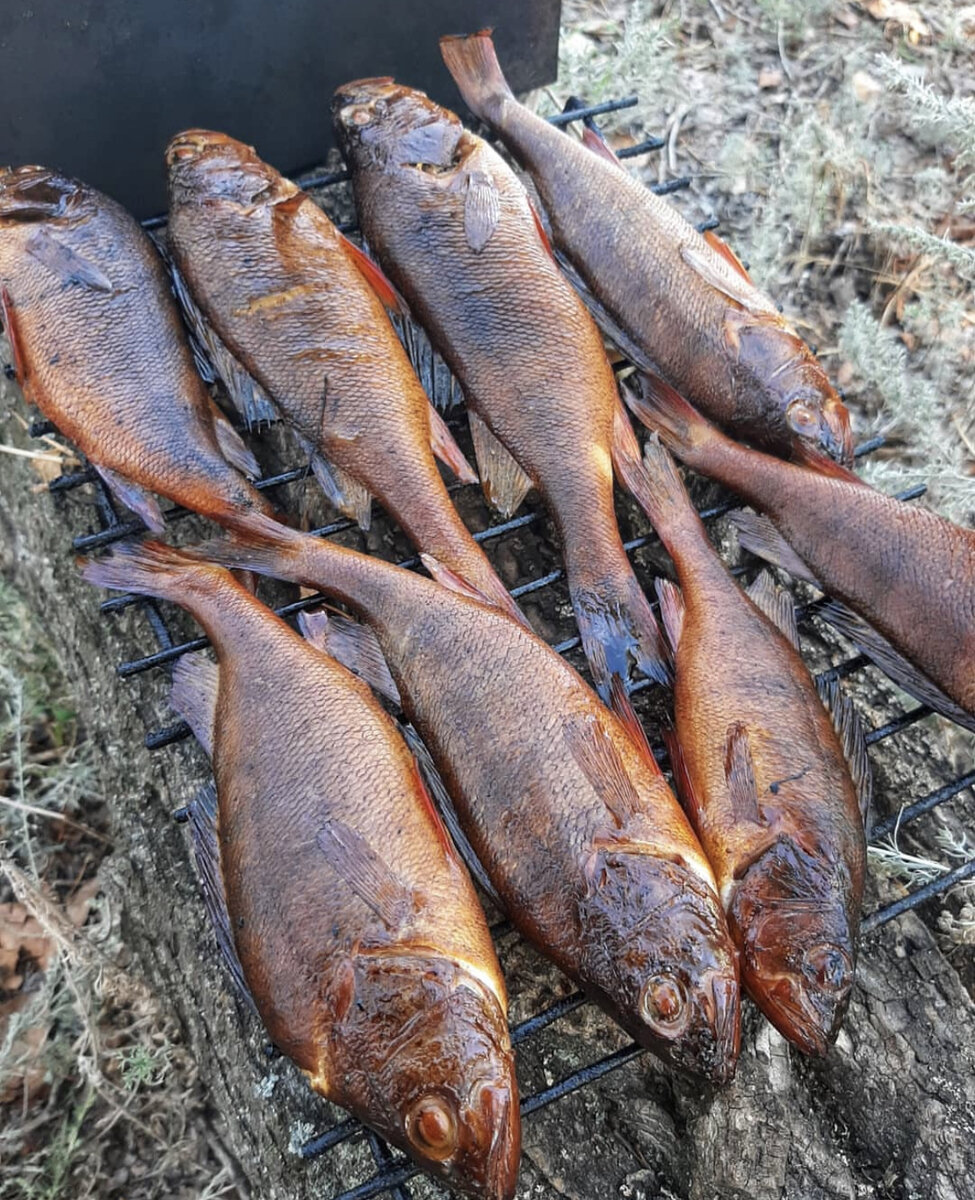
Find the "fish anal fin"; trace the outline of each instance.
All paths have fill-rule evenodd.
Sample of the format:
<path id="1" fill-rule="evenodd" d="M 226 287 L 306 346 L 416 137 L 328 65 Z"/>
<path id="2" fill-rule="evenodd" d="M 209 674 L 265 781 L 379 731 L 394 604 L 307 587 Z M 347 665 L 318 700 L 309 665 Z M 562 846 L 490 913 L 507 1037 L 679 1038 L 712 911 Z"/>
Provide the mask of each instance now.
<path id="1" fill-rule="evenodd" d="M 464 208 L 464 226 L 466 243 L 475 254 L 480 254 L 487 245 L 497 228 L 501 216 L 500 197 L 496 182 L 488 172 L 481 170 L 467 172 Z"/>
<path id="2" fill-rule="evenodd" d="M 872 796 L 872 775 L 863 727 L 852 701 L 843 691 L 835 678 L 817 679 L 817 691 L 829 715 L 840 742 L 854 784 L 865 829 L 869 827 Z"/>
<path id="3" fill-rule="evenodd" d="M 33 232 L 25 244 L 25 251 L 64 285 L 79 285 L 94 291 L 111 294 L 115 291 L 112 283 L 99 267 L 70 247 L 59 241 L 47 229 L 40 227 Z"/>
<path id="4" fill-rule="evenodd" d="M 299 626 L 303 635 L 310 644 L 330 655 L 382 696 L 397 706 L 401 703 L 400 695 L 380 646 L 376 633 L 369 627 L 349 618 L 320 609 L 299 613 Z"/>
<path id="5" fill-rule="evenodd" d="M 355 521 L 364 532 L 370 528 L 372 499 L 371 493 L 348 473 L 328 459 L 319 451 L 312 453 L 311 466 L 314 475 L 329 501 L 339 512 Z"/>
<path id="6" fill-rule="evenodd" d="M 584 146 L 599 157 L 625 171 L 623 164 L 606 142 L 595 130 L 587 126 L 583 130 L 581 139 Z"/>
<path id="7" fill-rule="evenodd" d="M 235 986 L 248 1006 L 256 1013 L 257 1007 L 246 981 L 234 943 L 220 861 L 217 833 L 217 794 L 215 785 L 211 782 L 206 785 L 189 804 L 188 809 L 195 860 L 203 894 L 205 906 L 212 923 L 218 946 Z"/>
<path id="8" fill-rule="evenodd" d="M 261 473 L 260 466 L 251 450 L 247 447 L 239 434 L 223 414 L 214 406 L 213 424 L 216 437 L 220 451 L 227 462 L 245 475 L 249 479 L 257 479 Z"/>
<path id="9" fill-rule="evenodd" d="M 640 811 L 640 799 L 613 742 L 594 716 L 589 714 L 576 714 L 567 718 L 563 725 L 563 737 L 570 752 L 592 787 L 608 811 L 618 829 L 625 828 Z"/>
<path id="10" fill-rule="evenodd" d="M 479 416 L 469 408 L 468 417 L 478 469 L 485 496 L 490 506 L 505 519 L 511 518 L 533 486 L 532 480 Z"/>
<path id="11" fill-rule="evenodd" d="M 316 842 L 332 868 L 346 883 L 358 898 L 392 931 L 398 931 L 416 908 L 416 894 L 400 878 L 360 833 L 339 819 L 325 821 L 316 836 Z"/>
<path id="12" fill-rule="evenodd" d="M 660 605 L 661 618 L 672 652 L 676 655 L 680 640 L 685 612 L 683 596 L 677 584 L 663 577 L 657 577 L 655 585 Z"/>
<path id="13" fill-rule="evenodd" d="M 105 484 L 117 499 L 140 518 L 151 532 L 162 533 L 165 529 L 165 522 L 158 501 L 147 489 L 129 480 L 110 468 L 93 463 L 95 469 Z"/>
<path id="14" fill-rule="evenodd" d="M 661 769 L 653 753 L 644 727 L 631 701 L 624 682 L 618 675 L 613 675 L 609 687 L 609 707 L 622 723 L 634 744 L 644 757 L 653 773 L 662 775 Z"/>
<path id="15" fill-rule="evenodd" d="M 172 706 L 189 725 L 198 741 L 209 756 L 213 755 L 215 717 L 219 684 L 219 667 L 203 651 L 179 658 L 173 668 L 170 702 Z"/>
<path id="16" fill-rule="evenodd" d="M 752 602 L 776 627 L 797 651 L 800 649 L 794 602 L 791 595 L 786 589 L 778 587 L 768 571 L 763 570 L 745 590 L 746 594 Z"/>
<path id="17" fill-rule="evenodd" d="M 896 684 L 923 704 L 966 729 L 975 732 L 975 716 L 964 709 L 942 691 L 933 681 L 892 646 L 890 642 L 859 616 L 838 601 L 829 601 L 817 610 L 817 614 L 847 638 Z"/>
<path id="18" fill-rule="evenodd" d="M 753 315 L 762 318 L 780 320 L 777 308 L 757 290 L 747 276 L 743 278 L 739 270 L 728 263 L 726 256 L 716 254 L 710 246 L 710 253 L 692 244 L 686 244 L 680 247 L 681 258 L 697 275 L 727 299 Z"/>
<path id="19" fill-rule="evenodd" d="M 404 316 L 408 315 L 408 309 L 402 298 L 379 266 L 361 249 L 340 233 L 339 236 L 345 253 L 387 309 L 391 312 Z"/>
<path id="20" fill-rule="evenodd" d="M 19 385 L 24 388 L 28 375 L 25 356 L 20 338 L 15 310 L 15 305 L 7 288 L 3 287 L 0 291 L 0 307 L 5 332 L 10 343 L 14 369 Z"/>
<path id="21" fill-rule="evenodd" d="M 788 572 L 792 576 L 818 586 L 818 581 L 800 557 L 786 542 L 769 517 L 747 510 L 739 510 L 730 514 L 730 521 L 737 530 L 739 542 L 743 548 Z"/>
<path id="22" fill-rule="evenodd" d="M 466 484 L 477 484 L 478 476 L 468 462 L 443 419 L 431 402 L 429 406 L 430 432 L 430 442 L 434 455 L 451 470 L 459 482 Z"/>
<path id="23" fill-rule="evenodd" d="M 741 261 L 729 245 L 720 238 L 711 230 L 703 231 L 704 240 L 718 253 L 747 281 L 751 284 L 752 280 Z"/>
<path id="24" fill-rule="evenodd" d="M 728 727 L 725 746 L 725 776 L 733 813 L 739 822 L 764 825 L 759 807 L 757 790 L 748 731 L 742 723 L 736 722 Z"/>

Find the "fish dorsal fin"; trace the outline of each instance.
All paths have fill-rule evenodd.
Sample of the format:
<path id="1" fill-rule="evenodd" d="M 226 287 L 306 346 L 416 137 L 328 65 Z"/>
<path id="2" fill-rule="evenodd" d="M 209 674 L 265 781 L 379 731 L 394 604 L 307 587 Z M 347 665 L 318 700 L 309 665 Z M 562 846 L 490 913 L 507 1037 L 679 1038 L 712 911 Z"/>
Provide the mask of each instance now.
<path id="1" fill-rule="evenodd" d="M 459 482 L 466 484 L 476 484 L 479 478 L 468 462 L 443 419 L 431 402 L 429 406 L 430 434 L 430 442 L 434 455 L 451 470 Z"/>
<path id="2" fill-rule="evenodd" d="M 470 599 L 497 609 L 497 604 L 484 594 L 472 583 L 457 572 L 443 564 L 433 556 L 422 552 L 419 556 L 424 566 L 437 583 L 458 594 Z"/>
<path id="3" fill-rule="evenodd" d="M 111 295 L 115 290 L 111 282 L 100 268 L 77 252 L 54 237 L 48 229 L 38 228 L 31 234 L 24 246 L 27 253 L 44 267 L 64 285 L 77 285 Z"/>
<path id="4" fill-rule="evenodd" d="M 774 624 L 796 650 L 799 650 L 799 637 L 793 599 L 787 590 L 777 586 L 768 571 L 763 570 L 745 590 L 746 594 L 755 606 Z"/>
<path id="5" fill-rule="evenodd" d="M 661 616 L 666 634 L 673 653 L 676 654 L 680 641 L 685 611 L 683 597 L 679 587 L 671 581 L 659 576 L 655 583 L 656 590 L 660 605 Z"/>
<path id="6" fill-rule="evenodd" d="M 563 728 L 563 737 L 574 759 L 609 812 L 618 830 L 626 827 L 641 810 L 640 799 L 613 742 L 594 716 L 589 714 L 576 714 L 566 719 Z"/>
<path id="7" fill-rule="evenodd" d="M 830 717 L 838 737 L 854 784 L 865 829 L 869 827 L 872 792 L 872 775 L 863 726 L 852 702 L 842 690 L 835 678 L 817 679 L 817 691 Z"/>
<path id="8" fill-rule="evenodd" d="M 298 619 L 300 630 L 310 645 L 328 654 L 393 704 L 400 706 L 401 699 L 374 630 L 350 618 L 319 609 L 300 613 Z"/>
<path id="9" fill-rule="evenodd" d="M 325 821 L 316 836 L 316 842 L 332 868 L 346 883 L 356 896 L 375 913 L 391 932 L 397 931 L 415 910 L 417 898 L 413 889 L 409 888 L 361 834 L 340 819 Z"/>
<path id="10" fill-rule="evenodd" d="M 704 230 L 703 235 L 706 242 L 719 254 L 751 285 L 752 281 L 745 267 L 730 246 L 720 238 L 711 230 Z"/>
<path id="11" fill-rule="evenodd" d="M 0 291 L 0 308 L 5 332 L 10 343 L 15 374 L 21 387 L 25 385 L 28 375 L 26 360 L 19 334 L 14 303 L 7 288 L 3 287 Z"/>
<path id="12" fill-rule="evenodd" d="M 165 521 L 158 501 L 154 495 L 141 485 L 131 481 L 112 469 L 93 462 L 92 465 L 112 494 L 127 508 L 136 514 L 151 532 L 162 533 L 165 529 Z"/>
<path id="13" fill-rule="evenodd" d="M 859 652 L 865 655 L 901 688 L 923 704 L 966 729 L 975 732 L 975 716 L 963 709 L 923 673 L 901 654 L 879 633 L 860 617 L 840 602 L 831 600 L 817 610 L 817 615 L 824 619 L 854 644 Z"/>
<path id="14" fill-rule="evenodd" d="M 364 532 L 369 530 L 371 522 L 372 494 L 352 476 L 323 455 L 320 451 L 313 451 L 310 460 L 312 471 L 330 503 L 342 514 L 355 521 Z"/>
<path id="15" fill-rule="evenodd" d="M 777 308 L 758 291 L 750 281 L 730 265 L 724 256 L 719 255 L 709 247 L 709 252 L 701 250 L 697 245 L 685 244 L 679 249 L 683 261 L 707 283 L 731 301 L 756 317 L 780 319 Z"/>
<path id="16" fill-rule="evenodd" d="M 257 1007 L 246 981 L 234 943 L 220 861 L 217 833 L 217 791 L 213 782 L 204 786 L 188 806 L 188 812 L 196 865 L 204 898 L 204 903 L 212 924 L 219 949 L 235 986 L 248 1006 L 256 1013 Z"/>
<path id="17" fill-rule="evenodd" d="M 587 126 L 583 130 L 581 141 L 584 146 L 599 157 L 625 171 L 623 164 L 606 142 L 595 130 Z"/>
<path id="18" fill-rule="evenodd" d="M 490 172 L 479 169 L 466 172 L 464 179 L 465 192 L 464 205 L 464 229 L 466 243 L 475 254 L 480 254 L 487 245 L 498 226 L 501 217 L 500 194 L 496 183 Z"/>
<path id="19" fill-rule="evenodd" d="M 251 480 L 259 478 L 261 470 L 256 458 L 224 415 L 213 405 L 213 420 L 214 430 L 220 451 L 227 462 Z"/>
<path id="20" fill-rule="evenodd" d="M 180 657 L 173 668 L 170 702 L 172 706 L 188 724 L 208 756 L 213 756 L 215 718 L 219 683 L 219 666 L 202 652 Z"/>
<path id="21" fill-rule="evenodd" d="M 759 809 L 757 790 L 748 732 L 743 724 L 736 722 L 729 726 L 726 737 L 725 756 L 725 774 L 733 813 L 738 821 L 754 824 L 765 824 Z"/>
<path id="22" fill-rule="evenodd" d="M 484 422 L 473 410 L 469 408 L 468 417 L 478 469 L 484 493 L 489 505 L 505 519 L 511 518 L 533 486 L 531 479 Z"/>
<path id="23" fill-rule="evenodd" d="M 653 773 L 662 776 L 662 771 L 653 753 L 645 730 L 631 701 L 624 682 L 619 675 L 614 673 L 610 680 L 609 689 L 609 707 L 622 723 L 631 739 Z"/>
<path id="24" fill-rule="evenodd" d="M 361 249 L 339 232 L 340 242 L 345 253 L 387 309 L 391 312 L 404 316 L 408 315 L 408 310 L 404 301 L 379 266 Z"/>
<path id="25" fill-rule="evenodd" d="M 699 820 L 702 810 L 702 806 L 692 783 L 681 743 L 676 728 L 667 722 L 660 731 L 667 750 L 677 795 L 685 812 L 696 828 L 699 828 Z"/>
<path id="26" fill-rule="evenodd" d="M 740 544 L 743 548 L 788 572 L 792 576 L 818 586 L 818 581 L 800 557 L 786 542 L 769 517 L 751 511 L 739 510 L 730 514 L 730 521 L 736 528 Z"/>
<path id="27" fill-rule="evenodd" d="M 556 255 L 553 248 L 549 234 L 535 205 L 529 196 L 528 201 L 529 208 L 531 212 L 537 232 L 544 248 L 553 260 L 557 261 Z"/>

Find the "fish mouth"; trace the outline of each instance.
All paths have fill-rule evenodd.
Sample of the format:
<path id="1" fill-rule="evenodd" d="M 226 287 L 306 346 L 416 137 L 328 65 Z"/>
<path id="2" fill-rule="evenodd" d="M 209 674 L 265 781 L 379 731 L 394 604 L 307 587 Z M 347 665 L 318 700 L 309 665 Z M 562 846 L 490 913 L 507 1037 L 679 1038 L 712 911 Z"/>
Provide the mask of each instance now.
<path id="1" fill-rule="evenodd" d="M 845 467 L 852 467 L 854 446 L 852 429 L 848 410 L 838 397 L 828 397 L 821 406 L 814 406 L 800 399 L 792 402 L 786 410 L 786 417 L 789 427 L 798 440 L 796 457 L 808 465 L 816 466 L 816 454 L 825 453 Z"/>
<path id="2" fill-rule="evenodd" d="M 774 974 L 751 972 L 746 979 L 746 986 L 764 1015 L 787 1039 L 808 1055 L 819 1057 L 826 1055 L 838 1032 L 847 1009 L 854 981 L 854 967 L 850 956 L 837 946 L 815 947 L 805 956 L 806 966 L 815 972 L 816 978 L 811 980 L 806 973 L 784 971 Z"/>
<path id="3" fill-rule="evenodd" d="M 0 174 L 0 218 L 25 222 L 64 216 L 82 194 L 83 185 L 40 165 L 26 165 L 3 170 Z"/>
<path id="4" fill-rule="evenodd" d="M 165 152 L 165 161 L 168 168 L 197 160 L 212 151 L 225 148 L 234 141 L 229 136 L 218 132 L 201 129 L 190 129 L 176 134 L 170 141 Z"/>
<path id="5" fill-rule="evenodd" d="M 513 1200 L 520 1161 L 521 1143 L 520 1114 L 516 1095 L 507 1085 L 484 1085 L 480 1091 L 478 1110 L 484 1128 L 491 1131 L 491 1135 L 484 1178 L 483 1194 L 491 1200 Z"/>

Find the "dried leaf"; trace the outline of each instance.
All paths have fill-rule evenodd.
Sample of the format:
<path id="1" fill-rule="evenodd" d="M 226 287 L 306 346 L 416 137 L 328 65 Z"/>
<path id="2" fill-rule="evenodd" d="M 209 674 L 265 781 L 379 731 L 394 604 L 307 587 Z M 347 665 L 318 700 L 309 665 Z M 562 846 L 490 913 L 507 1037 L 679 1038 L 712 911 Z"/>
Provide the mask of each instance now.
<path id="1" fill-rule="evenodd" d="M 878 21 L 892 22 L 901 26 L 910 41 L 915 42 L 931 37 L 931 30 L 917 9 L 903 0 L 865 0 L 864 6 L 867 12 Z"/>
<path id="2" fill-rule="evenodd" d="M 773 67 L 766 67 L 761 69 L 758 78 L 758 87 L 761 89 L 771 89 L 779 87 L 782 84 L 784 77 L 783 71 L 779 68 Z"/>

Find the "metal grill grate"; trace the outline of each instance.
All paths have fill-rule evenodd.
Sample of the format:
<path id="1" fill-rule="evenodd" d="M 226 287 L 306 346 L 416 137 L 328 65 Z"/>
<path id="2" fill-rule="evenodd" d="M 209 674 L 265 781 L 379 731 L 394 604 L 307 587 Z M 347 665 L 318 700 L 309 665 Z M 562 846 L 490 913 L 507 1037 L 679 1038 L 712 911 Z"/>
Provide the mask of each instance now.
<path id="1" fill-rule="evenodd" d="M 318 1156 L 351 1139 L 366 1139 L 376 1166 L 374 1175 L 330 1200 L 363 1200 L 387 1191 L 398 1200 L 409 1200 L 408 1180 L 420 1171 L 411 1161 L 392 1153 L 384 1143 L 351 1116 L 307 1143 L 300 1150 L 305 1158 Z M 208 645 L 203 636 L 178 642 L 155 601 L 125 594 L 102 602 L 101 611 L 112 614 L 135 604 L 143 613 L 157 647 L 118 665 L 120 676 L 136 676 Z M 97 530 L 74 537 L 71 548 L 78 552 L 90 552 L 142 531 L 141 521 L 119 518 L 110 496 L 93 470 L 86 468 L 52 481 L 50 491 L 59 493 L 92 483 Z M 642 1052 L 632 1043 L 522 1098 L 522 1115 L 526 1117 L 625 1064 Z M 866 934 L 975 875 L 975 859 L 945 871 L 935 879 L 865 917 L 862 930 Z M 877 822 L 870 831 L 869 840 L 887 836 L 924 816 L 975 784 L 975 771 L 970 771 L 929 794 L 906 801 L 899 813 Z M 562 999 L 510 1029 L 514 1046 L 523 1046 L 549 1026 L 579 1009 L 587 1001 L 579 992 Z M 490 549 L 520 530 L 544 524 L 544 515 L 536 509 L 473 534 L 478 541 Z M 591 125 L 595 116 L 636 105 L 633 96 L 588 107 L 572 99 L 563 113 L 549 119 L 562 127 L 580 119 Z M 915 706 L 866 733 L 870 746 L 898 735 L 929 714 L 927 707 Z M 145 741 L 150 750 L 160 748 L 190 736 L 184 721 L 148 732 Z M 263 491 L 302 480 L 311 473 L 304 465 L 259 479 L 256 486 Z M 511 590 L 516 599 L 550 588 L 564 576 L 557 568 Z M 317 173 L 297 180 L 305 188 L 330 188 L 345 183 L 349 173 L 342 170 Z M 442 386 L 446 370 L 426 346 L 429 357 L 420 373 L 429 392 Z M 823 677 L 844 678 L 861 671 L 869 663 L 858 654 L 822 672 Z M 730 496 L 700 511 L 704 521 L 712 521 L 735 508 L 738 502 Z M 320 597 L 312 596 L 275 608 L 278 614 L 287 618 L 320 602 Z M 661 148 L 665 141 L 652 137 L 619 152 L 624 159 Z M 355 527 L 353 522 L 341 518 L 311 532 L 327 538 Z M 821 601 L 797 605 L 797 620 L 808 628 Z M 629 554 L 658 542 L 650 532 L 624 543 Z M 655 193 L 670 193 L 687 187 L 690 181 L 684 177 L 653 186 Z M 407 329 L 404 337 L 413 352 L 425 340 L 419 330 Z M 578 636 L 553 644 L 558 653 L 567 654 L 579 647 Z M 879 437 L 858 447 L 858 458 L 874 452 L 883 442 Z M 50 422 L 39 421 L 30 426 L 33 436 L 52 432 Z M 511 933 L 511 926 L 504 920 L 491 929 L 496 939 Z M 172 508 L 165 515 L 169 523 L 187 516 L 186 509 Z M 900 495 L 905 502 L 923 494 L 923 485 Z M 149 230 L 165 225 L 165 216 L 143 222 Z M 417 567 L 418 559 L 414 555 L 399 563 L 404 567 Z M 650 681 L 637 681 L 632 690 L 636 693 L 650 687 Z M 446 386 L 456 396 L 456 385 L 447 377 Z M 698 228 L 715 228 L 717 220 L 710 220 Z M 654 749 L 663 758 L 662 746 Z M 739 575 L 749 568 L 735 568 Z"/>

